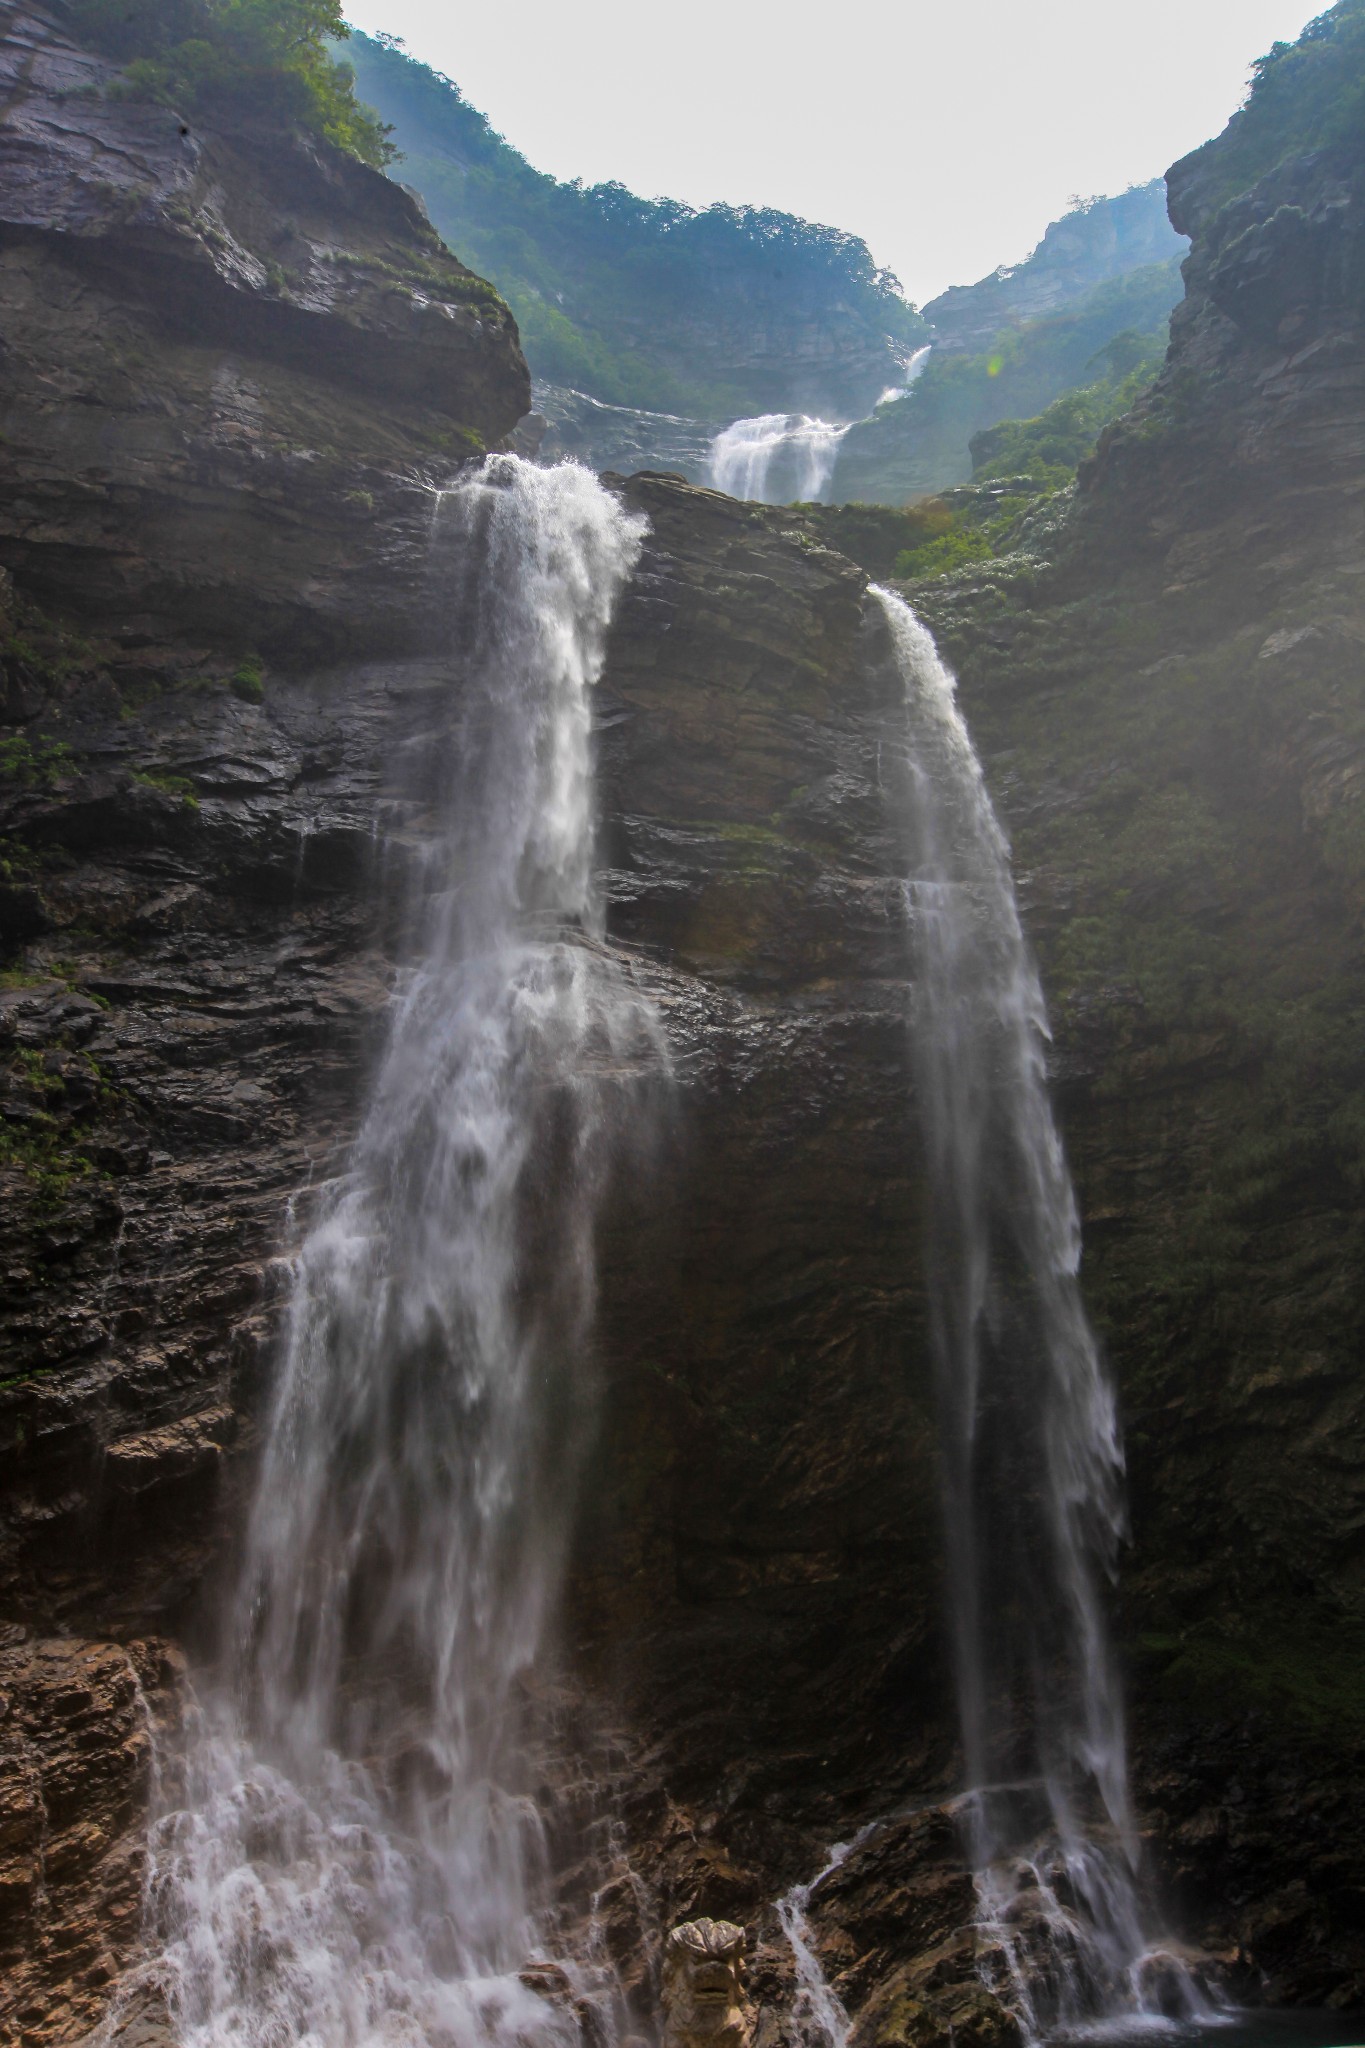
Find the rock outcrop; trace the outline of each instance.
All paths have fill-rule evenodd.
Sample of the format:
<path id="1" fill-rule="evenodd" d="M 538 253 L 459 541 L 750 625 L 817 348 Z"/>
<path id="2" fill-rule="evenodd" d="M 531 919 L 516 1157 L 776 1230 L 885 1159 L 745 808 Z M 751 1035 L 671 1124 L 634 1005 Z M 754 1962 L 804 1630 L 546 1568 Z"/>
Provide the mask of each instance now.
<path id="1" fill-rule="evenodd" d="M 31 1639 L 10 1623 L 0 1638 L 0 1965 L 4 1972 L 3 2019 L 6 2040 L 59 2044 L 75 2040 L 98 2018 L 112 1987 L 139 1949 L 144 1873 L 142 1828 L 154 1766 L 155 1719 L 180 1675 L 173 1653 L 153 1640 L 87 1643 L 67 1638 Z"/>
<path id="2" fill-rule="evenodd" d="M 1100 285 L 1146 266 L 1167 263 L 1183 251 L 1182 239 L 1190 228 L 1168 216 L 1163 180 L 1155 179 L 1120 195 L 1086 201 L 1049 226 L 1038 246 L 1020 263 L 1003 267 L 972 285 L 950 287 L 922 309 L 934 332 L 935 346 L 946 351 L 973 353 L 989 347 L 1012 328 L 1059 313 L 1079 302 Z"/>
<path id="3" fill-rule="evenodd" d="M 71 42 L 56 12 L 11 6 L 0 23 L 0 252 L 6 345 L 0 373 L 0 560 L 26 583 L 147 644 L 170 629 L 206 634 L 237 650 L 391 643 L 407 598 L 367 540 L 378 499 L 422 522 L 431 472 L 508 433 L 529 407 L 529 381 L 510 314 L 495 293 L 448 254 L 407 193 L 339 152 L 279 135 L 200 133 L 168 109 L 116 96 L 117 69 Z"/>
<path id="4" fill-rule="evenodd" d="M 536 408 L 547 424 L 536 448 L 540 461 L 552 461 L 567 458 L 597 470 L 629 474 L 645 470 L 677 474 L 694 483 L 708 481 L 711 440 L 726 422 L 700 420 L 603 403 L 580 392 L 560 387 L 536 385 Z"/>

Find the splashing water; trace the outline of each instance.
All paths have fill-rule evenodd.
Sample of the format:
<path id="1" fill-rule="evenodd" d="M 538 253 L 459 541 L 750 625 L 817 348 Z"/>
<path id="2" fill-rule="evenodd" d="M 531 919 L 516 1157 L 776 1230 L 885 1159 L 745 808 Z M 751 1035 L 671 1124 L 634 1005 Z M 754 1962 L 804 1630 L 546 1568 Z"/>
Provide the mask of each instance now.
<path id="1" fill-rule="evenodd" d="M 848 424 L 836 424 L 803 414 L 770 414 L 734 421 L 711 440 L 708 470 L 711 486 L 741 500 L 775 503 L 823 502 L 830 485 Z M 920 376 L 931 353 L 931 344 L 918 349 L 905 364 L 901 383 L 885 388 L 877 402 L 879 407 L 904 397 Z"/>
<path id="2" fill-rule="evenodd" d="M 709 474 L 713 487 L 739 499 L 772 503 L 819 502 L 831 481 L 840 443 L 848 428 L 800 414 L 771 414 L 735 421 L 716 436 L 710 445 Z"/>
<path id="3" fill-rule="evenodd" d="M 591 869 L 593 821 L 589 699 L 614 605 L 644 533 L 587 472 L 495 457 L 441 498 L 433 524 L 433 561 L 468 644 L 466 684 L 420 751 L 427 784 L 443 791 L 441 843 L 426 872 L 423 947 L 395 1002 L 389 1038 L 347 1172 L 326 1191 L 301 1252 L 222 1664 L 190 1731 L 182 1804 L 154 1829 L 149 1900 L 162 1977 L 182 2048 L 386 2048 L 577 2042 L 574 2015 L 518 1980 L 543 1935 L 544 1830 L 527 1785 L 524 1675 L 546 1643 L 591 1395 L 587 1353 L 594 1296 L 593 1222 L 614 1098 L 663 1060 L 657 1022 L 605 955 Z"/>
<path id="4" fill-rule="evenodd" d="M 1020 926 L 1006 844 L 955 698 L 955 686 L 927 631 L 898 597 L 876 590 L 906 687 L 914 858 L 908 898 L 916 967 L 915 1059 L 933 1196 L 930 1223 L 931 1320 L 939 1370 L 946 1529 L 960 1718 L 967 1773 L 966 1827 L 977 1880 L 982 1974 L 1016 2009 L 1030 2038 L 1114 2018 L 1206 2015 L 1208 2008 L 1181 1958 L 1147 1930 L 1138 1892 L 1138 1846 L 1128 1788 L 1124 1723 L 1102 1606 L 1101 1583 L 1113 1574 L 1124 1525 L 1123 1464 L 1114 1397 L 1081 1303 L 1079 1214 L 1046 1089 L 1047 1018 L 1040 984 Z"/>
<path id="5" fill-rule="evenodd" d="M 848 1842 L 834 1845 L 824 1866 L 808 1883 L 795 1885 L 776 1902 L 775 1911 L 793 1954 L 798 1986 L 791 2013 L 799 2040 L 809 2048 L 846 2048 L 850 2027 L 849 2015 L 825 1976 L 814 1949 L 814 1938 L 808 1917 L 808 1907 L 817 1888 L 846 1862 L 880 1828 L 880 1822 L 872 1822 Z"/>

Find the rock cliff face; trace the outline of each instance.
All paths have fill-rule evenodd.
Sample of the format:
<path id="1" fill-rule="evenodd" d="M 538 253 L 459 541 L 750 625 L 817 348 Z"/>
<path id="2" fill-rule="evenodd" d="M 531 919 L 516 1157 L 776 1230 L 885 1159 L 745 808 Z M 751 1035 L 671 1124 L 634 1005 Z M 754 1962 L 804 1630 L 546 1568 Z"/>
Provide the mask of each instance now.
<path id="1" fill-rule="evenodd" d="M 419 522 L 422 478 L 510 431 L 529 404 L 529 382 L 509 313 L 493 291 L 449 256 L 406 193 L 348 158 L 277 136 L 199 134 L 169 110 L 109 96 L 116 68 L 71 44 L 54 14 L 12 7 L 0 25 L 5 118 L 0 128 L 0 258 L 6 314 L 0 404 L 4 427 L 0 559 L 29 583 L 145 640 L 183 623 L 240 652 L 283 644 L 387 644 L 405 603 L 365 540 L 377 498 L 406 498 Z"/>
<path id="2" fill-rule="evenodd" d="M 3 817 L 5 1294 L 0 1304 L 4 1718 L 0 1722 L 0 2010 L 7 2039 L 67 2041 L 94 2019 L 135 1950 L 150 1732 L 174 1705 L 180 1643 L 211 1646 L 212 1575 L 235 1526 L 292 1246 L 353 1128 L 409 928 L 406 848 L 422 841 L 425 798 L 400 771 L 459 707 L 460 608 L 430 568 L 431 484 L 452 474 L 468 436 L 510 428 L 527 391 L 505 315 L 436 250 L 403 195 L 331 160 L 291 159 L 288 237 L 266 151 L 249 163 L 159 112 L 73 90 L 94 66 L 36 13 L 11 22 L 18 129 L 31 169 L 6 188 L 44 193 L 0 243 L 15 286 L 7 303 Z M 644 1204 L 623 1194 L 603 1233 L 603 1422 L 572 1596 L 578 1670 L 639 1761 L 628 1797 L 636 1865 L 661 1901 L 759 1905 L 816 1859 L 829 1779 L 865 1784 L 929 1768 L 935 1519 L 920 1318 L 897 840 L 879 790 L 879 755 L 899 686 L 869 644 L 861 572 L 785 518 L 648 478 L 627 486 L 653 531 L 615 635 L 600 704 L 605 879 L 616 944 L 666 1012 L 679 1078 Z M 776 1793 L 780 1813 L 743 1854 L 721 1829 L 716 1751 L 735 1758 L 734 1814 Z M 378 266 L 441 271 L 445 299 L 371 286 Z M 115 197 L 81 168 L 105 150 L 121 169 Z M 622 1966 L 640 1970 L 639 1916 L 622 1934 Z M 850 1698 L 883 1730 L 870 1750 Z M 664 1791 L 687 1831 L 659 1829 Z"/>
<path id="3" fill-rule="evenodd" d="M 922 309 L 934 332 L 936 348 L 954 352 L 975 352 L 988 347 L 1011 328 L 1057 313 L 1079 302 L 1099 285 L 1145 266 L 1166 263 L 1182 252 L 1181 238 L 1190 231 L 1168 215 L 1163 180 L 1156 179 L 1116 197 L 1089 201 L 1049 225 L 1041 241 L 1023 262 L 1003 268 L 972 285 L 951 287 Z"/>
<path id="4" fill-rule="evenodd" d="M 726 422 L 701 420 L 607 404 L 572 389 L 536 384 L 534 395 L 537 412 L 547 427 L 537 446 L 538 459 L 548 462 L 568 458 L 598 470 L 629 474 L 645 470 L 676 474 L 693 483 L 708 481 L 711 440 Z"/>
<path id="5" fill-rule="evenodd" d="M 211 1653 L 214 1579 L 233 1540 L 292 1247 L 351 1134 L 399 966 L 430 794 L 406 772 L 459 709 L 462 603 L 431 568 L 432 487 L 524 410 L 527 384 L 505 313 L 432 243 L 403 195 L 349 166 L 182 134 L 168 115 L 83 93 L 94 65 L 36 11 L 11 15 L 5 301 L 0 933 L 4 1239 L 0 1339 L 0 2034 L 23 2044 L 78 2040 L 135 1954 L 151 1732 L 176 1717 L 183 1651 Z M 1176 218 L 1194 234 L 1189 301 L 1151 405 L 1108 439 L 1050 550 L 927 587 L 919 600 L 959 664 L 1055 1002 L 1057 1080 L 1087 1217 L 1087 1278 L 1122 1386 L 1134 1472 L 1134 1542 L 1121 1613 L 1138 1705 L 1138 1794 L 1178 1919 L 1221 1949 L 1240 1983 L 1292 1998 L 1365 1998 L 1355 1781 L 1365 1649 L 1359 1564 L 1365 1445 L 1358 1372 L 1365 836 L 1362 832 L 1359 167 L 1322 158 L 1289 165 L 1230 213 L 1201 209 L 1198 162 L 1175 173 Z M 620 1829 L 627 1865 L 598 1896 L 599 1930 L 647 2019 L 655 1923 L 701 1911 L 754 1922 L 761 2048 L 786 2039 L 792 1964 L 768 1905 L 857 1823 L 894 1812 L 814 1901 L 817 1942 L 865 2047 L 1007 2033 L 973 1974 L 970 1889 L 944 1794 L 955 1774 L 939 1611 L 935 1446 L 918 1256 L 922 1200 L 909 1072 L 901 843 L 883 785 L 900 695 L 861 572 L 801 518 L 647 475 L 622 485 L 652 529 L 616 624 L 597 709 L 608 942 L 664 1013 L 677 1075 L 666 1115 L 607 1203 L 602 1234 L 599 1433 L 579 1524 L 556 1709 Z"/>

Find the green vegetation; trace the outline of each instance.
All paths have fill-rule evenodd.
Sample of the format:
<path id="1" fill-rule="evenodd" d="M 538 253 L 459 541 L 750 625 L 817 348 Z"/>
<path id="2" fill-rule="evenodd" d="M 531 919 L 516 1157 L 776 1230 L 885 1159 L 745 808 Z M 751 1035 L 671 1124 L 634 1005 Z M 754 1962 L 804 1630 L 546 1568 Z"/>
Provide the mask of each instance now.
<path id="1" fill-rule="evenodd" d="M 883 580 L 894 574 L 897 558 L 950 530 L 955 517 L 948 505 L 937 499 L 926 499 L 901 508 L 855 502 L 841 505 L 803 504 L 800 510 L 825 544 L 860 564 L 874 579 Z"/>
<path id="2" fill-rule="evenodd" d="M 0 780 L 24 788 L 50 787 L 71 762 L 71 746 L 41 734 L 35 740 L 21 732 L 0 736 Z"/>
<path id="3" fill-rule="evenodd" d="M 349 36 L 338 0 L 70 0 L 77 32 L 124 66 L 127 91 L 190 113 L 244 115 L 302 129 L 379 168 L 395 154 L 380 119 L 356 100 L 351 67 L 332 58 L 327 42 Z"/>
<path id="4" fill-rule="evenodd" d="M 573 386 L 607 402 L 724 418 L 790 403 L 793 394 L 775 384 L 768 393 L 738 379 L 729 365 L 742 349 L 741 329 L 780 328 L 837 308 L 849 339 L 888 338 L 902 354 L 926 337 L 924 324 L 889 273 L 877 269 L 859 238 L 773 210 L 718 205 L 699 211 L 671 201 L 640 199 L 618 184 L 561 183 L 533 169 L 464 99 L 456 85 L 406 55 L 392 38 L 354 36 L 351 50 L 361 89 L 389 122 L 404 154 L 404 179 L 420 189 L 436 226 L 464 261 L 494 280 L 514 310 L 528 358 L 539 377 Z M 704 325 L 716 329 L 717 346 L 699 362 L 696 335 Z"/>
<path id="5" fill-rule="evenodd" d="M 264 696 L 264 669 L 259 656 L 250 655 L 239 663 L 230 680 L 230 687 L 233 693 L 243 701 L 255 704 L 262 703 Z"/>
<path id="6" fill-rule="evenodd" d="M 1061 396 L 1033 419 L 1004 421 L 971 437 L 972 482 L 1026 475 L 1053 489 L 1068 483 L 1093 447 L 1104 426 L 1130 409 L 1140 394 L 1155 380 L 1164 360 L 1164 345 L 1153 347 L 1154 338 L 1128 330 L 1114 337 L 1097 354 L 1104 371 L 1097 379 Z"/>
<path id="7" fill-rule="evenodd" d="M 19 1171 L 28 1182 L 39 1213 L 54 1211 L 66 1197 L 73 1183 L 95 1175 L 95 1165 L 80 1149 L 81 1135 L 58 1113 L 67 1085 L 61 1073 L 53 1071 L 43 1053 L 35 1049 L 19 1048 L 6 1061 L 6 1120 L 0 1124 L 0 1170 Z M 86 1113 L 96 1107 L 107 1110 L 116 1104 L 117 1095 L 93 1058 L 84 1054 L 66 1056 L 88 1070 Z"/>
<path id="8" fill-rule="evenodd" d="M 938 335 L 948 344 L 964 349 L 982 349 L 999 333 L 1078 304 L 1097 287 L 1151 265 L 1162 265 L 1183 254 L 1183 239 L 1169 222 L 1164 178 L 1156 178 L 1118 194 L 1075 200 L 1068 214 L 1049 224 L 1040 242 L 1021 263 L 1002 268 L 972 285 L 951 287 L 923 309 Z"/>
<path id="9" fill-rule="evenodd" d="M 1365 1638 L 1358 1626 L 1332 1627 L 1299 1623 L 1298 1627 L 1235 1631 L 1214 1625 L 1188 1629 L 1177 1635 L 1149 1634 L 1137 1643 L 1145 1684 L 1216 1719 L 1224 1717 L 1230 1700 L 1256 1709 L 1302 1733 L 1336 1742 L 1358 1743 L 1365 1734 Z"/>
<path id="10" fill-rule="evenodd" d="M 1217 196 L 1224 202 L 1240 194 L 1289 157 L 1320 149 L 1359 145 L 1365 133 L 1365 0 L 1338 0 L 1338 4 L 1309 23 L 1296 43 L 1277 42 L 1254 66 L 1249 97 L 1224 134 L 1199 153 L 1212 155 L 1217 168 Z"/>
<path id="11" fill-rule="evenodd" d="M 1106 418 L 1097 415 L 1110 400 L 1119 406 L 1119 386 L 1147 363 L 1160 360 L 1166 349 L 1169 314 L 1183 290 L 1178 258 L 1103 282 L 1065 310 L 1003 329 L 977 353 L 936 349 L 910 391 L 849 431 L 842 448 L 834 485 L 857 495 L 903 500 L 918 492 L 940 490 L 972 475 L 978 437 L 1006 421 L 1034 420 L 1065 395 L 1099 384 L 1105 388 L 1083 403 L 1072 420 L 1050 422 L 1066 440 L 1046 466 L 1054 482 L 1071 473 Z M 990 474 L 1008 474 L 1014 465 L 991 462 Z M 1086 414 L 1095 414 L 1094 431 L 1086 431 Z M 1083 438 L 1074 460 L 1069 448 Z"/>
<path id="12" fill-rule="evenodd" d="M 193 784 L 188 778 L 170 773 L 153 770 L 136 770 L 132 776 L 134 781 L 178 798 L 184 807 L 196 811 L 201 807 Z"/>
<path id="13" fill-rule="evenodd" d="M 918 510 L 938 513 L 936 527 L 930 537 L 897 554 L 892 573 L 898 581 L 923 581 L 1009 553 L 1019 537 L 1021 522 L 1055 494 L 1055 487 L 1026 475 L 978 489 L 967 486 L 922 503 Z"/>
<path id="14" fill-rule="evenodd" d="M 1167 318 L 1183 289 L 1178 261 L 1142 269 L 1098 287 L 1074 308 L 1003 332 L 981 354 L 933 354 L 909 394 L 886 411 L 903 411 L 921 432 L 965 450 L 976 433 L 1003 420 L 1034 417 L 1063 393 L 1089 380 L 1098 356 L 1120 337 L 1141 336 L 1144 353 L 1165 352 Z"/>
<path id="15" fill-rule="evenodd" d="M 1100 367 L 1101 375 L 1056 400 L 1034 419 L 1007 420 L 972 436 L 973 486 L 950 492 L 917 507 L 923 516 L 936 507 L 938 520 L 932 532 L 897 554 L 892 571 L 897 580 L 920 581 L 1002 556 L 1018 545 L 1025 521 L 1070 483 L 1106 424 L 1126 412 L 1150 385 L 1161 367 L 1162 355 L 1153 348 L 1153 338 L 1129 331 L 1116 336 L 1101 349 L 1091 368 Z"/>

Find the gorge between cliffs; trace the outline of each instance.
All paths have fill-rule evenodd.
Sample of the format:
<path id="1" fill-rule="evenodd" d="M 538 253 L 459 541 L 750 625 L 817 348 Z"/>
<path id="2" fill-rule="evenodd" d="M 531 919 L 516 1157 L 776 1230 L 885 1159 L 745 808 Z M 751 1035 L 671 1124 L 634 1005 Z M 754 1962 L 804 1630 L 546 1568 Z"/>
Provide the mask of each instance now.
<path id="1" fill-rule="evenodd" d="M 70 7 L 9 6 L 0 20 L 0 1066 L 0 2040 L 17 2048 L 702 2048 L 1014 2048 L 1087 2037 L 1346 2047 L 1365 2008 L 1365 1392 L 1359 1367 L 1365 1244 L 1365 155 L 1359 135 L 1289 137 L 1254 162 L 1246 116 L 1168 173 L 1170 220 L 1190 246 L 1166 359 L 1061 486 L 985 482 L 902 504 L 827 504 L 839 438 L 801 393 L 716 435 L 710 485 L 537 458 L 528 370 L 508 305 L 448 250 L 397 175 L 270 111 L 183 115 Z M 761 503 L 789 461 L 801 502 Z M 894 400 L 927 370 L 916 332 Z"/>

